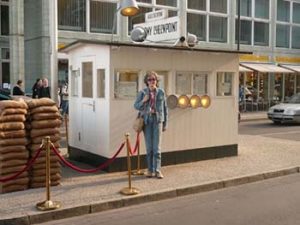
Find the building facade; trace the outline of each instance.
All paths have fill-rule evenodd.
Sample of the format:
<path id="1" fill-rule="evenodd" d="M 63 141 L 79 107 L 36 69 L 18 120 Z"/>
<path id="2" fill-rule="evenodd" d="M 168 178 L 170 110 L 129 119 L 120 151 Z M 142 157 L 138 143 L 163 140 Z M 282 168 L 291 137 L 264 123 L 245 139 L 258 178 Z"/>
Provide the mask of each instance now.
<path id="1" fill-rule="evenodd" d="M 265 110 L 271 105 L 279 101 L 283 101 L 293 94 L 300 91 L 299 67 L 300 63 L 300 0 L 242 0 L 238 1 L 216 0 L 137 0 L 141 13 L 133 18 L 124 17 L 117 13 L 118 0 L 60 0 L 52 1 L 42 0 L 38 1 L 30 0 L 1 0 L 1 35 L 0 39 L 1 57 L 0 82 L 1 88 L 9 88 L 19 79 L 25 79 L 26 92 L 30 93 L 32 85 L 37 77 L 48 77 L 51 81 L 51 85 L 56 87 L 59 81 L 67 80 L 68 62 L 68 56 L 59 52 L 58 57 L 55 50 L 79 39 L 109 41 L 126 43 L 130 41 L 130 32 L 135 24 L 144 22 L 144 13 L 166 8 L 169 17 L 180 16 L 180 30 L 183 36 L 188 32 L 196 35 L 199 41 L 195 48 L 207 48 L 217 50 L 233 50 L 252 51 L 254 55 L 240 55 L 241 66 L 240 81 L 241 89 L 245 89 L 241 95 L 241 108 L 246 111 L 257 110 Z M 271 64 L 275 66 L 264 71 L 258 64 Z M 277 70 L 277 66 L 285 66 L 286 70 Z M 240 1 L 240 10 L 237 8 Z"/>

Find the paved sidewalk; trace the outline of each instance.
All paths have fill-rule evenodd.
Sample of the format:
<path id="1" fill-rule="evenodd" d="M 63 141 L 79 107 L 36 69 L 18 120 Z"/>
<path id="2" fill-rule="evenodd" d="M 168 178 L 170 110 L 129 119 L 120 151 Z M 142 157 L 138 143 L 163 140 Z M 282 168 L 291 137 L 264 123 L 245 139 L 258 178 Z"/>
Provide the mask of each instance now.
<path id="1" fill-rule="evenodd" d="M 142 176 L 137 176 L 133 177 L 132 186 L 140 189 L 142 194 L 131 196 L 123 196 L 118 192 L 123 188 L 128 186 L 126 173 L 122 172 L 105 174 L 69 176 L 70 172 L 67 168 L 63 168 L 63 176 L 62 185 L 51 188 L 51 200 L 56 201 L 61 201 L 63 207 L 55 211 L 41 212 L 35 209 L 35 204 L 45 200 L 45 189 L 43 188 L 11 193 L 0 195 L 0 225 L 15 225 L 32 224 L 91 213 L 121 207 L 185 195 L 195 193 L 228 187 L 294 173 L 299 173 L 300 159 L 300 142 L 295 141 L 255 136 L 246 135 L 239 135 L 239 155 L 235 157 L 231 157 L 163 167 L 162 171 L 166 177 L 161 180 L 154 178 L 149 179 Z"/>
<path id="2" fill-rule="evenodd" d="M 268 119 L 267 112 L 265 111 L 261 111 L 257 112 L 242 112 L 241 115 L 241 122 L 245 121 L 262 120 L 266 120 Z"/>

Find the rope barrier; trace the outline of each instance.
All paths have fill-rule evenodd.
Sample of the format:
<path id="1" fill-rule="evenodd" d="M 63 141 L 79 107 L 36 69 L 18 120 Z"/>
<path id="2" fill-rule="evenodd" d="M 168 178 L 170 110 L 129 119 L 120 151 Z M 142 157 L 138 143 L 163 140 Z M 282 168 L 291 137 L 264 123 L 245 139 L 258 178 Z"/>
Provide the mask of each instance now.
<path id="1" fill-rule="evenodd" d="M 114 161 L 119 154 L 123 148 L 125 144 L 125 142 L 123 142 L 118 150 L 113 157 L 108 160 L 104 163 L 93 169 L 84 169 L 80 168 L 65 160 L 63 156 L 61 156 L 59 152 L 51 142 L 52 149 L 54 152 L 65 165 L 78 172 L 85 173 L 93 173 L 101 170 L 106 167 Z"/>
<path id="2" fill-rule="evenodd" d="M 5 182 L 15 179 L 19 176 L 24 172 L 30 168 L 33 164 L 40 154 L 40 153 L 42 150 L 42 144 L 39 149 L 37 151 L 35 155 L 26 165 L 22 170 L 11 176 L 3 178 L 0 178 L 0 182 Z"/>
<path id="3" fill-rule="evenodd" d="M 140 132 L 137 132 L 136 141 L 135 147 L 133 151 L 132 152 L 132 148 L 130 142 L 128 142 L 128 144 L 129 150 L 131 155 L 135 155 L 137 151 L 140 141 L 140 136 L 139 138 Z"/>

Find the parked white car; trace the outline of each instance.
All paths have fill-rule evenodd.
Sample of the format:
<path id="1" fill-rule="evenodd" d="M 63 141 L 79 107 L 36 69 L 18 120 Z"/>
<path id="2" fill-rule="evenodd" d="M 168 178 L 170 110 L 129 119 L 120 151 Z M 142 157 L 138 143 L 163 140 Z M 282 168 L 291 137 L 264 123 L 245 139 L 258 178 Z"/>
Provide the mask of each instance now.
<path id="1" fill-rule="evenodd" d="M 298 94 L 293 95 L 287 102 L 278 104 L 271 107 L 270 108 L 267 114 L 268 114 L 268 118 L 277 124 L 284 123 L 300 123 L 300 93 L 296 93 Z"/>

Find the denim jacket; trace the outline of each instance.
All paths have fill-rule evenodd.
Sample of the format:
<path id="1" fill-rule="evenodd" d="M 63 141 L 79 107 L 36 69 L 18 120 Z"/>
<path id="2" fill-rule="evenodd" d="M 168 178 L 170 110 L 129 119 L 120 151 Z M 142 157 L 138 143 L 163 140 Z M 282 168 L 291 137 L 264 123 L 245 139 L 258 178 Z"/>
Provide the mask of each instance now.
<path id="1" fill-rule="evenodd" d="M 166 104 L 166 99 L 164 90 L 160 88 L 156 88 L 156 94 L 155 98 L 157 122 L 159 123 L 163 122 L 163 128 L 166 128 L 167 125 L 168 111 Z M 134 108 L 139 111 L 139 113 L 143 116 L 145 124 L 147 124 L 149 116 L 150 116 L 150 105 L 148 100 L 145 104 L 142 101 L 145 95 L 151 96 L 149 94 L 149 88 L 145 88 L 139 92 L 137 96 L 136 100 L 134 104 Z"/>

